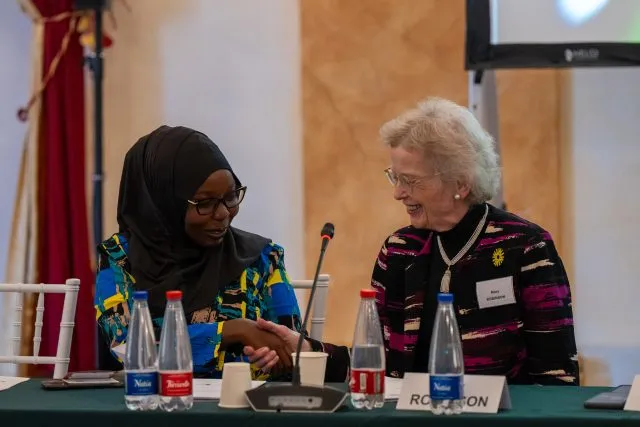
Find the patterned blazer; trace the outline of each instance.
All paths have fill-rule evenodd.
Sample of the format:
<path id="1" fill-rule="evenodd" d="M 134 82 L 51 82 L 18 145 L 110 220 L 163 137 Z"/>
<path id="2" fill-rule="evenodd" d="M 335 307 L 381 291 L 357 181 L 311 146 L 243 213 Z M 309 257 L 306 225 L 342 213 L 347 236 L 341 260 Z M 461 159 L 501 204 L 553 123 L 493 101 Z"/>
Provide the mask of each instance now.
<path id="1" fill-rule="evenodd" d="M 549 233 L 537 225 L 490 205 L 485 228 L 467 255 L 452 267 L 452 292 L 461 335 L 466 373 L 505 375 L 510 383 L 562 384 L 577 385 L 579 381 L 569 282 L 562 263 Z M 426 289 L 432 257 L 439 256 L 433 232 L 407 227 L 397 231 L 386 239 L 377 259 L 372 278 L 372 286 L 377 292 L 377 304 L 384 335 L 387 375 L 399 378 L 413 369 Z M 491 300 L 486 291 L 497 283 L 511 297 L 500 303 Z"/>

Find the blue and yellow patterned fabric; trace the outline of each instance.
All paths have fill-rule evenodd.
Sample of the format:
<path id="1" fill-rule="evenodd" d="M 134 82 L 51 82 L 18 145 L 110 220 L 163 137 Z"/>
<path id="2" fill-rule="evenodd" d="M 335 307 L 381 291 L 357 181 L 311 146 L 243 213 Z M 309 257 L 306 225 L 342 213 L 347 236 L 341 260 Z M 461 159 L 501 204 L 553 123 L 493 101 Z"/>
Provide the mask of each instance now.
<path id="1" fill-rule="evenodd" d="M 216 298 L 208 307 L 186 314 L 193 355 L 194 375 L 201 377 L 220 378 L 224 362 L 245 360 L 240 347 L 236 348 L 232 347 L 223 352 L 220 347 L 225 320 L 244 318 L 255 320 L 260 317 L 301 331 L 300 315 L 297 300 L 284 266 L 284 249 L 273 242 L 265 247 L 259 259 L 246 269 L 237 280 L 220 289 Z M 133 293 L 135 289 L 135 278 L 129 273 L 130 268 L 127 256 L 128 247 L 125 236 L 116 234 L 99 245 L 99 265 L 97 274 L 95 300 L 96 319 L 111 349 L 126 342 L 128 324 L 133 304 Z M 269 379 L 269 375 L 252 367 L 253 379 L 262 380 Z M 153 320 L 158 330 L 162 327 L 162 317 L 155 316 Z M 156 340 L 160 338 L 156 331 Z M 117 359 L 116 353 L 111 351 Z"/>

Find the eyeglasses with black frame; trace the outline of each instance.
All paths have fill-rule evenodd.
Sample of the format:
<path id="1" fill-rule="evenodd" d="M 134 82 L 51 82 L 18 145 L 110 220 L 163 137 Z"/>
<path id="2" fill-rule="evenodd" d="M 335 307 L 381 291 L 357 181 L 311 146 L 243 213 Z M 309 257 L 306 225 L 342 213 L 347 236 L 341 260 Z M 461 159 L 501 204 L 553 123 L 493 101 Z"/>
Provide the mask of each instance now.
<path id="1" fill-rule="evenodd" d="M 198 214 L 204 216 L 213 214 L 218 208 L 221 203 L 228 209 L 236 208 L 243 200 L 246 193 L 247 187 L 243 186 L 233 191 L 224 194 L 222 198 L 210 198 L 198 200 L 187 200 L 187 202 L 195 207 Z"/>

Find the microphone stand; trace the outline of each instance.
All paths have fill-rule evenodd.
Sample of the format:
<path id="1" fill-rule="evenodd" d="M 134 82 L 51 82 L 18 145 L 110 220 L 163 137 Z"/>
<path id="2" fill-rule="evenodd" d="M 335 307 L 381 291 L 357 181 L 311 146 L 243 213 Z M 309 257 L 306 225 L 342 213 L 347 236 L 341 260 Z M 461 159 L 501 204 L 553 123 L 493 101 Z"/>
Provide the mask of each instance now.
<path id="1" fill-rule="evenodd" d="M 103 11 L 109 9 L 111 0 L 74 0 L 74 10 L 81 11 L 93 11 L 95 20 L 94 36 L 95 40 L 95 51 L 85 56 L 85 62 L 91 72 L 93 78 L 94 94 L 94 112 L 94 163 L 93 186 L 93 235 L 94 245 L 98 245 L 102 241 L 103 225 L 102 205 L 103 163 L 103 61 Z"/>
<path id="2" fill-rule="evenodd" d="M 94 172 L 92 176 L 93 184 L 93 237 L 94 247 L 102 241 L 103 233 L 103 102 L 103 11 L 109 9 L 111 5 L 111 0 L 74 0 L 73 9 L 77 11 L 93 11 L 95 19 L 94 35 L 95 39 L 95 51 L 85 57 L 85 63 L 91 72 L 94 88 L 93 101 L 94 129 L 93 133 L 94 139 Z M 116 370 L 121 369 L 112 357 L 108 348 L 101 344 L 100 331 L 98 327 L 94 346 L 96 350 L 96 361 L 98 368 L 108 370 L 112 368 Z"/>
<path id="3" fill-rule="evenodd" d="M 322 244 L 320 254 L 317 265 L 309 296 L 301 330 L 302 330 L 297 345 L 296 352 L 296 356 L 293 368 L 292 377 L 292 385 L 300 385 L 300 368 L 299 364 L 300 360 L 300 355 L 305 337 L 304 333 L 307 331 L 307 326 L 313 301 L 317 287 L 317 283 L 321 269 L 326 249 L 331 238 L 327 235 L 323 233 L 322 240 Z"/>
<path id="4" fill-rule="evenodd" d="M 343 405 L 348 395 L 345 391 L 326 386 L 320 386 L 302 385 L 300 375 L 300 354 L 311 309 L 319 275 L 327 246 L 334 233 L 334 224 L 326 223 L 321 234 L 323 240 L 316 270 L 310 293 L 299 339 L 297 344 L 297 348 L 291 383 L 282 383 L 268 382 L 261 386 L 245 392 L 248 401 L 253 410 L 259 412 L 303 412 L 326 413 L 334 412 Z"/>

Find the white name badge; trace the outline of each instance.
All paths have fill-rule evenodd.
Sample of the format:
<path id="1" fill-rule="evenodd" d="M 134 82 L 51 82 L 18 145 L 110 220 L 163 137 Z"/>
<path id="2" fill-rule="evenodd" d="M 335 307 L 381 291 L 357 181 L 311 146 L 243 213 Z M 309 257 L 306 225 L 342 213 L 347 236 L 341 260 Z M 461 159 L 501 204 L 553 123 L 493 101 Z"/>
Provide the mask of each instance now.
<path id="1" fill-rule="evenodd" d="M 464 375 L 464 391 L 465 403 L 462 412 L 473 413 L 497 413 L 499 409 L 511 409 L 511 403 L 505 376 L 468 375 Z M 422 373 L 405 373 L 401 391 L 396 408 L 398 410 L 431 411 L 429 395 L 429 375 Z"/>
<path id="2" fill-rule="evenodd" d="M 516 303 L 513 285 L 513 277 L 511 276 L 501 278 L 477 282 L 476 285 L 476 291 L 479 307 L 481 309 L 506 305 Z"/>
<path id="3" fill-rule="evenodd" d="M 640 375 L 635 375 L 631 388 L 624 407 L 624 411 L 640 411 Z"/>

